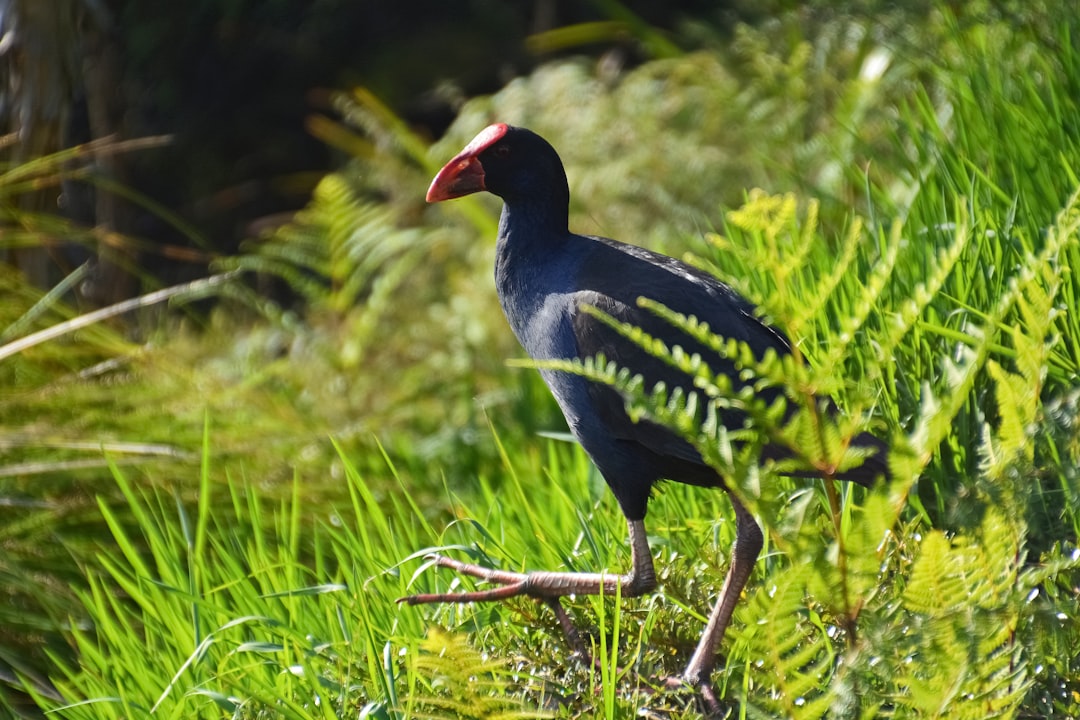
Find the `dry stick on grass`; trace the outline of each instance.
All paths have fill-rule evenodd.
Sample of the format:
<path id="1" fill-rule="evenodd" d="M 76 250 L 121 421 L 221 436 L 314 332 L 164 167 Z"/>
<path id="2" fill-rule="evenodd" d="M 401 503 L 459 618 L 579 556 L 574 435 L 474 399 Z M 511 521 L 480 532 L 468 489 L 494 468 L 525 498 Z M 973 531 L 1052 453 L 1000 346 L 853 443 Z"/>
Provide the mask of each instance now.
<path id="1" fill-rule="evenodd" d="M 118 303 L 71 319 L 16 340 L 0 347 L 0 361 L 25 350 L 66 334 L 89 326 L 114 316 L 145 307 L 179 296 L 188 295 L 200 295 L 237 277 L 242 271 L 236 270 L 200 279 L 192 282 L 166 288 Z"/>

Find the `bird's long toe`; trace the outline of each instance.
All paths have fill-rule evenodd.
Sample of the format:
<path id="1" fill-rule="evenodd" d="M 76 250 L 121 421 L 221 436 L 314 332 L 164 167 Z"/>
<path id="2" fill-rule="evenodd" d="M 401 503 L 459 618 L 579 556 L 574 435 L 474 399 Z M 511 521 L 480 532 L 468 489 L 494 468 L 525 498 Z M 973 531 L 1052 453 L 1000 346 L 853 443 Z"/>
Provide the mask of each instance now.
<path id="1" fill-rule="evenodd" d="M 457 573 L 503 585 L 511 585 L 521 583 L 527 578 L 527 574 L 495 569 L 469 563 L 465 563 L 446 556 L 438 555 L 429 556 L 436 566 L 453 570 Z"/>
<path id="2" fill-rule="evenodd" d="M 490 582 L 500 586 L 496 588 L 464 592 L 430 593 L 416 594 L 400 598 L 396 602 L 412 605 L 444 603 L 467 603 L 502 600 L 528 593 L 527 574 L 493 569 L 474 564 L 466 563 L 444 556 L 435 554 L 427 557 L 435 566 L 450 569 L 457 573 Z"/>

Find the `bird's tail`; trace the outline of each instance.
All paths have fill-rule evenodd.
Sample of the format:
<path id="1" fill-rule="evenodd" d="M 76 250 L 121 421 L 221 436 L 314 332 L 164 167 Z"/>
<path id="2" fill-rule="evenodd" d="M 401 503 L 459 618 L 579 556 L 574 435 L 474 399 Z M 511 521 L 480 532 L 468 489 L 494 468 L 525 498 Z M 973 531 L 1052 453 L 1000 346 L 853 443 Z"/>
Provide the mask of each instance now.
<path id="1" fill-rule="evenodd" d="M 859 449 L 872 451 L 864 459 L 861 465 L 836 474 L 832 477 L 839 480 L 854 482 L 868 488 L 872 487 L 880 476 L 888 483 L 892 478 L 888 467 L 887 458 L 889 448 L 886 443 L 870 433 L 862 432 L 853 439 L 851 445 Z M 770 446 L 764 448 L 761 456 L 763 460 L 779 460 L 792 458 L 791 450 Z M 822 478 L 821 472 L 806 470 L 783 471 L 781 474 L 789 477 L 810 478 Z"/>
<path id="2" fill-rule="evenodd" d="M 887 457 L 889 448 L 885 442 L 870 433 L 864 432 L 853 438 L 852 446 L 864 450 L 870 450 L 871 454 L 866 457 L 861 465 L 837 475 L 837 479 L 854 482 L 868 488 L 872 486 L 880 476 L 888 483 L 891 479 L 891 474 L 888 466 Z"/>

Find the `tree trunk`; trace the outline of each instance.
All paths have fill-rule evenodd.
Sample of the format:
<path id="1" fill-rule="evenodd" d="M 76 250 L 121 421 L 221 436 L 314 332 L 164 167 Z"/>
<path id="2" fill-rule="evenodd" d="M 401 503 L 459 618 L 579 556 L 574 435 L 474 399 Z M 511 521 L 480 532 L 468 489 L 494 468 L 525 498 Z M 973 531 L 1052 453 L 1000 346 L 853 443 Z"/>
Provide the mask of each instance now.
<path id="1" fill-rule="evenodd" d="M 83 35 L 84 50 L 82 66 L 91 138 L 96 139 L 123 135 L 122 128 L 124 110 L 121 57 L 114 34 L 105 17 L 96 22 L 85 23 Z M 107 305 L 132 297 L 136 292 L 135 277 L 139 259 L 132 245 L 100 242 L 98 248 L 98 264 L 92 280 L 86 289 L 89 299 L 98 304 Z M 111 192 L 97 190 L 95 212 L 97 227 L 105 231 L 100 236 L 120 238 L 132 227 L 131 207 Z M 126 184 L 128 179 L 123 154 L 104 152 L 96 160 L 98 173 L 117 183 Z"/>
<path id="2" fill-rule="evenodd" d="M 0 70 L 5 74 L 2 105 L 8 130 L 16 137 L 10 157 L 16 165 L 60 151 L 74 143 L 69 132 L 73 105 L 77 97 L 85 97 L 90 140 L 121 135 L 123 110 L 121 61 L 107 8 L 98 0 L 0 0 Z M 95 304 L 110 304 L 131 296 L 135 290 L 133 271 L 139 259 L 121 238 L 130 227 L 130 211 L 122 200 L 106 190 L 91 187 L 94 203 L 91 221 L 99 231 L 98 267 L 81 289 L 86 299 Z M 0 259 L 18 268 L 31 284 L 43 289 L 52 286 L 69 267 L 62 255 L 65 238 L 45 238 L 39 247 L 6 249 L 0 244 Z M 32 223 L 35 214 L 59 214 L 60 186 L 51 185 L 19 196 L 17 210 L 25 222 Z M 126 181 L 122 156 L 106 151 L 93 158 L 96 173 L 117 183 Z"/>
<path id="3" fill-rule="evenodd" d="M 15 137 L 11 160 L 18 164 L 58 151 L 63 147 L 76 80 L 78 49 L 77 11 L 76 0 L 0 0 L 4 26 L 3 53 L 9 130 Z M 57 279 L 57 272 L 51 260 L 47 243 L 39 247 L 2 250 L 3 258 L 22 271 L 30 282 L 39 287 L 48 287 Z M 58 212 L 59 189 L 55 187 L 46 187 L 20 196 L 16 209 L 30 218 L 35 214 Z"/>

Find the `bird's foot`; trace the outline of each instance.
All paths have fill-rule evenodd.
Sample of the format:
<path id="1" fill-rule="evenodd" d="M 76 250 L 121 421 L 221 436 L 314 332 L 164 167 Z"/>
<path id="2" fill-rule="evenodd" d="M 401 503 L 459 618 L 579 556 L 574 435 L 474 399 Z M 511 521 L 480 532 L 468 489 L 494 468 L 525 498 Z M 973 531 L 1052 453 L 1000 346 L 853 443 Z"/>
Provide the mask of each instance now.
<path id="1" fill-rule="evenodd" d="M 634 551 L 634 568 L 626 575 L 602 573 L 556 572 L 537 571 L 526 573 L 497 570 L 459 561 L 439 555 L 430 556 L 430 561 L 437 567 L 449 568 L 459 573 L 497 584 L 501 586 L 494 589 L 455 593 L 439 593 L 411 595 L 398 600 L 412 605 L 430 603 L 465 603 L 503 600 L 524 595 L 540 600 L 555 599 L 571 595 L 614 595 L 619 592 L 624 597 L 635 597 L 655 588 L 656 582 L 651 560 L 646 551 Z"/>
<path id="2" fill-rule="evenodd" d="M 468 603 L 501 600 L 521 595 L 531 595 L 551 608 L 571 647 L 574 654 L 587 665 L 594 662 L 589 648 L 558 597 L 550 594 L 530 592 L 530 574 L 496 570 L 477 565 L 465 563 L 439 555 L 433 555 L 430 559 L 436 567 L 446 567 L 457 572 L 501 585 L 497 588 L 467 592 L 418 594 L 400 598 L 397 602 L 413 605 L 439 603 Z"/>
<path id="3" fill-rule="evenodd" d="M 437 567 L 449 568 L 461 574 L 496 583 L 502 587 L 469 592 L 416 594 L 400 598 L 396 602 L 412 605 L 438 603 L 466 603 L 502 600 L 520 595 L 529 595 L 528 574 L 493 569 L 473 564 L 465 563 L 440 555 L 432 555 L 429 559 Z"/>

